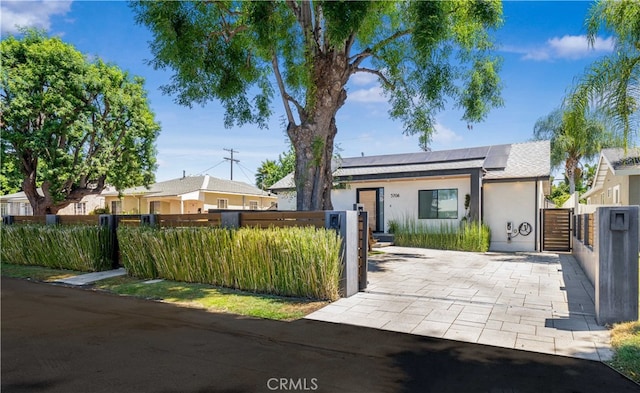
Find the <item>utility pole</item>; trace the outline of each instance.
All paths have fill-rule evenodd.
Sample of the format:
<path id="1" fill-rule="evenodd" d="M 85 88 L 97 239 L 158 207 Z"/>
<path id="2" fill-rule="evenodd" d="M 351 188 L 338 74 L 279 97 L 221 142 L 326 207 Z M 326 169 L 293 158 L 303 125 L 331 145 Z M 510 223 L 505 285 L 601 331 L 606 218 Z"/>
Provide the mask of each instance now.
<path id="1" fill-rule="evenodd" d="M 230 180 L 233 180 L 233 164 L 234 162 L 239 163 L 240 161 L 236 159 L 232 158 L 234 157 L 234 153 L 240 153 L 232 148 L 231 149 L 223 148 L 223 150 L 230 152 L 230 157 L 224 157 L 224 159 L 230 161 L 231 167 L 231 173 Z"/>

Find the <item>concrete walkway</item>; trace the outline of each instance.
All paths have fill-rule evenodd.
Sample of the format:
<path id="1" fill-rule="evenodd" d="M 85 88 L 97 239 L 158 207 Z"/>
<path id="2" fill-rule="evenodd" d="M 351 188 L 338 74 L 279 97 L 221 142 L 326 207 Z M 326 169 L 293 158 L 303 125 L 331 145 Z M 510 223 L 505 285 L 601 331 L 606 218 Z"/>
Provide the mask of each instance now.
<path id="1" fill-rule="evenodd" d="M 572 255 L 538 253 L 522 254 L 474 253 L 394 247 L 385 247 L 382 254 L 370 257 L 367 290 L 349 298 L 341 299 L 309 315 L 307 319 L 372 327 L 387 330 L 523 350 L 595 360 L 609 360 L 612 356 L 609 331 L 595 322 L 594 289 Z"/>
<path id="2" fill-rule="evenodd" d="M 90 273 L 83 274 L 73 277 L 56 280 L 54 282 L 67 284 L 70 285 L 77 285 L 79 286 L 92 284 L 97 281 L 105 279 L 119 276 L 123 276 L 127 274 L 124 268 L 120 268 L 112 270 Z"/>

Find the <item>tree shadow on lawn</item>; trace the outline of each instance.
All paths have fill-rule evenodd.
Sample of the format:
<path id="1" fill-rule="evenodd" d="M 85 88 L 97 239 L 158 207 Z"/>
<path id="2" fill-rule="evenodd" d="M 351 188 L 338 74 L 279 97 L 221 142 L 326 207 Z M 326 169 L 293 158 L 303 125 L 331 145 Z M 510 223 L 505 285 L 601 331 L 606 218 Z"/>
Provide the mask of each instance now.
<path id="1" fill-rule="evenodd" d="M 329 302 L 322 300 L 281 296 L 270 294 L 250 292 L 204 284 L 164 280 L 151 282 L 142 281 L 132 277 L 125 276 L 104 280 L 95 284 L 94 289 L 105 290 L 119 294 L 172 303 L 190 307 L 203 308 L 211 311 L 226 312 L 263 318 L 283 320 L 291 320 L 303 317 L 307 314 L 325 306 Z"/>

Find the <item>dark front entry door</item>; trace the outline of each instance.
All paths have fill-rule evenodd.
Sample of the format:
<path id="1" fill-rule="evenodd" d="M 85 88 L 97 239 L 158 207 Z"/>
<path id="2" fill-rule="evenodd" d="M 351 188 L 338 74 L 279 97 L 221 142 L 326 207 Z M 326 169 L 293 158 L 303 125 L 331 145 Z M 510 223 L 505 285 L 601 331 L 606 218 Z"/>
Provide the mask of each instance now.
<path id="1" fill-rule="evenodd" d="M 369 188 L 365 189 L 357 189 L 357 203 L 364 205 L 364 210 L 368 212 L 368 217 L 369 227 L 375 232 L 382 232 L 384 229 L 384 219 L 383 206 L 384 188 Z"/>

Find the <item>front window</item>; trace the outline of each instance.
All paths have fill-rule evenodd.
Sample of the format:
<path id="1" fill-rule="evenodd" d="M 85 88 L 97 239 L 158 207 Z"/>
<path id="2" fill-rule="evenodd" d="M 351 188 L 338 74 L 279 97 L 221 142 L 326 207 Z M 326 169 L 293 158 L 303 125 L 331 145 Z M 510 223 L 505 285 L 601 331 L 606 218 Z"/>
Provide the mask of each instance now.
<path id="1" fill-rule="evenodd" d="M 218 209 L 228 209 L 228 200 L 226 199 L 218 199 Z"/>
<path id="2" fill-rule="evenodd" d="M 74 208 L 74 214 L 77 215 L 86 215 L 86 203 L 84 202 L 78 202 L 80 203 L 75 203 Z"/>
<path id="3" fill-rule="evenodd" d="M 458 189 L 438 189 L 436 190 L 419 190 L 419 219 L 456 219 L 458 216 Z"/>
<path id="4" fill-rule="evenodd" d="M 249 205 L 250 210 L 258 210 L 258 202 L 256 201 L 251 201 L 250 200 Z"/>
<path id="5" fill-rule="evenodd" d="M 159 201 L 151 201 L 150 204 L 149 213 L 152 214 L 160 214 L 161 212 L 161 202 Z"/>
<path id="6" fill-rule="evenodd" d="M 122 201 L 118 200 L 116 201 L 112 201 L 111 204 L 111 213 L 114 214 L 122 214 Z"/>

